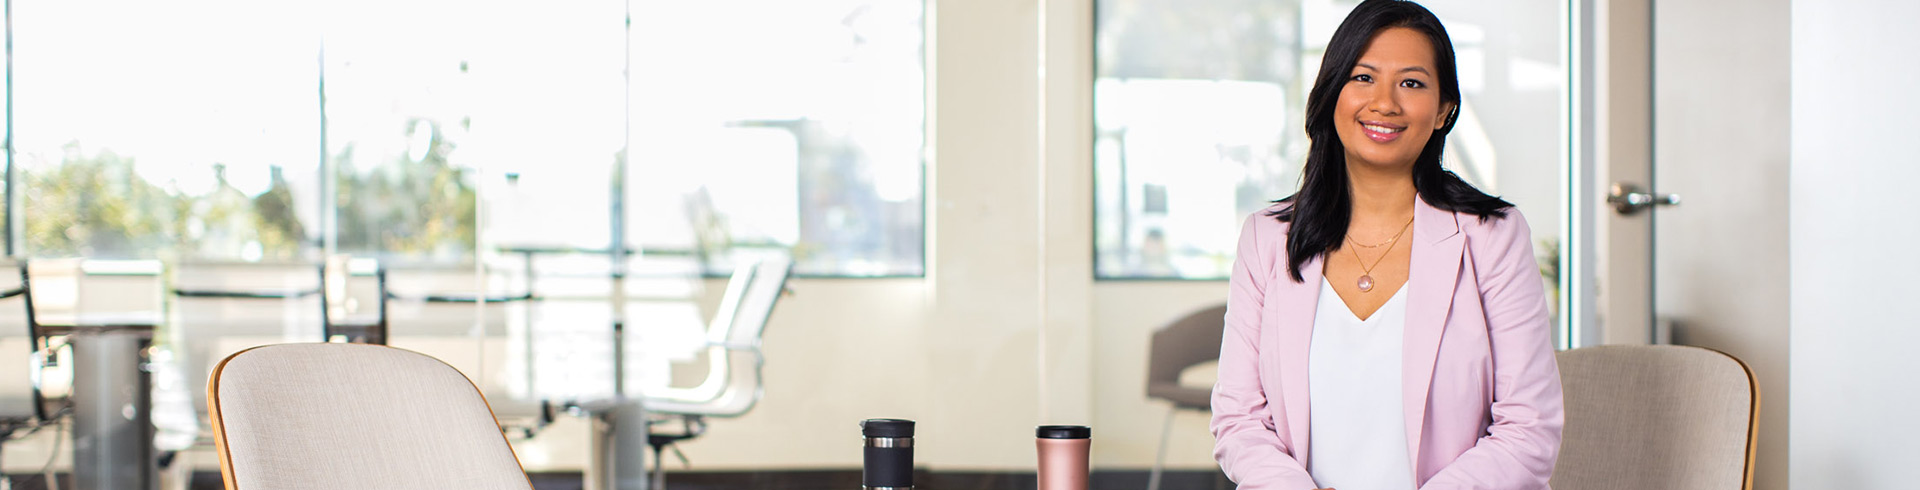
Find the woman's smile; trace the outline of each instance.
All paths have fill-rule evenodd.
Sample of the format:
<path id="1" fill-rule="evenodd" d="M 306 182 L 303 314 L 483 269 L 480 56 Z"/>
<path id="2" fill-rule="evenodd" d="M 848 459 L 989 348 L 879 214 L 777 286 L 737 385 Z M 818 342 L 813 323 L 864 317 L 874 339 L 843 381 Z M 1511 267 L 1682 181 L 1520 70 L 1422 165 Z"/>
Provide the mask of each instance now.
<path id="1" fill-rule="evenodd" d="M 1361 121 L 1360 124 L 1365 135 L 1374 142 L 1381 143 L 1388 143 L 1397 139 L 1406 128 L 1406 125 L 1401 125 L 1383 122 L 1373 121 Z"/>

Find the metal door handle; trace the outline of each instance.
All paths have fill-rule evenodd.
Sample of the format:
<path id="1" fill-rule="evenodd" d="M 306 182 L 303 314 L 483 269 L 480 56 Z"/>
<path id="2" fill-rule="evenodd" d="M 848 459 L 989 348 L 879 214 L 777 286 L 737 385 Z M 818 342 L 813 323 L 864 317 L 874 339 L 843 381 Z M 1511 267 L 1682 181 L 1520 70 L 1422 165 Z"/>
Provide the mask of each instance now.
<path id="1" fill-rule="evenodd" d="M 1679 194 L 1660 194 L 1648 192 L 1636 184 L 1624 182 L 1616 182 L 1611 187 L 1607 202 L 1613 205 L 1616 212 L 1621 215 L 1630 216 L 1657 205 L 1662 206 L 1671 206 L 1680 204 L 1682 199 Z"/>

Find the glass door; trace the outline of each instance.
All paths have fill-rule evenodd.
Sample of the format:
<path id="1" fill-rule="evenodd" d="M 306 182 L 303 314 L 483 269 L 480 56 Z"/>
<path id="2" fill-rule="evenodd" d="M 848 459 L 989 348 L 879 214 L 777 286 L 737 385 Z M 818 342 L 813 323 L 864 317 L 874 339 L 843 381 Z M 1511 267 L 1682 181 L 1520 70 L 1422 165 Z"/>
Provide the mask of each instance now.
<path id="1" fill-rule="evenodd" d="M 1787 195 L 1790 65 L 1779 53 L 1788 52 L 1789 6 L 1726 1 L 1670 2 L 1608 1 L 1595 16 L 1605 16 L 1607 28 L 1594 39 L 1604 55 L 1589 58 L 1602 76 L 1586 78 L 1603 97 L 1592 119 L 1604 135 L 1589 135 L 1597 164 L 1590 198 L 1575 203 L 1595 207 L 1592 218 L 1597 224 L 1596 328 L 1579 335 L 1580 344 L 1677 344 L 1715 349 L 1741 359 L 1755 375 L 1762 395 L 1753 488 L 1786 487 L 1788 263 Z"/>

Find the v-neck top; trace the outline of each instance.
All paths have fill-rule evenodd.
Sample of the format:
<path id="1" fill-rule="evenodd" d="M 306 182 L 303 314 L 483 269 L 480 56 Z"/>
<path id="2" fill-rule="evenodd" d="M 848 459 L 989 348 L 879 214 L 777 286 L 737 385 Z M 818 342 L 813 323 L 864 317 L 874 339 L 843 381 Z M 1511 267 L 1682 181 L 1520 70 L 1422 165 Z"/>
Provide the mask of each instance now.
<path id="1" fill-rule="evenodd" d="M 1324 277 L 1312 331 L 1308 363 L 1309 412 L 1308 471 L 1319 488 L 1337 488 L 1341 490 L 1409 490 L 1415 488 L 1405 424 L 1403 401 L 1402 365 L 1407 286 L 1402 287 L 1365 321 L 1358 318 Z"/>

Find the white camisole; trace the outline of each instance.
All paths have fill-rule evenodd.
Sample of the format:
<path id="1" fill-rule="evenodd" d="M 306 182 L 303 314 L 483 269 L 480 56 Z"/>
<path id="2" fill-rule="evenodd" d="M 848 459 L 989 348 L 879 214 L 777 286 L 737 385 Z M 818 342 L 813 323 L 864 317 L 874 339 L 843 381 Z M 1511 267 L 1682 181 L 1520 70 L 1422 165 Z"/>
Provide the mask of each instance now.
<path id="1" fill-rule="evenodd" d="M 1319 487 L 1343 490 L 1410 490 L 1415 488 L 1408 451 L 1403 404 L 1402 361 L 1407 288 L 1403 286 L 1369 318 L 1360 321 L 1324 278 L 1312 331 L 1309 358 L 1309 414 L 1310 424 L 1308 472 Z"/>

